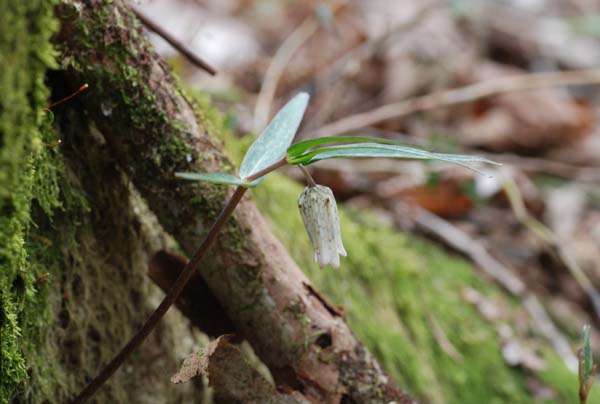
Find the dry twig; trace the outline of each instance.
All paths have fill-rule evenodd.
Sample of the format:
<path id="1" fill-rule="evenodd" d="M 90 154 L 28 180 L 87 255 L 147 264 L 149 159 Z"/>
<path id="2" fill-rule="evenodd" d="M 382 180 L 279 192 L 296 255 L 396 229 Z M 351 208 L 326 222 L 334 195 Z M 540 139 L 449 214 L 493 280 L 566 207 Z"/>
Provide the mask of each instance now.
<path id="1" fill-rule="evenodd" d="M 364 61 L 374 57 L 381 49 L 386 47 L 389 43 L 399 40 L 401 36 L 421 23 L 434 11 L 439 9 L 439 3 L 435 1 L 421 5 L 416 14 L 410 18 L 389 30 L 381 36 L 370 40 L 355 47 L 347 51 L 334 61 L 310 76 L 310 80 L 317 83 L 317 88 L 327 88 L 327 97 L 334 102 L 325 102 L 316 112 L 308 127 L 318 127 L 324 123 L 335 111 L 337 104 L 336 99 L 342 99 L 345 91 L 349 90 L 344 85 L 344 80 L 350 80 L 351 76 L 349 66 L 359 65 Z"/>
<path id="2" fill-rule="evenodd" d="M 494 161 L 499 162 L 508 166 L 514 166 L 519 168 L 525 172 L 542 173 L 547 174 L 575 181 L 590 183 L 600 183 L 600 167 L 591 165 L 581 166 L 560 161 L 537 157 L 530 157 L 507 153 L 483 153 L 484 156 Z"/>
<path id="3" fill-rule="evenodd" d="M 154 32 L 161 37 L 188 59 L 189 61 L 213 76 L 217 73 L 216 69 L 206 62 L 193 50 L 181 41 L 166 31 L 159 24 L 144 13 L 139 7 L 134 4 L 130 4 L 131 9 L 142 23 L 150 30 Z"/>
<path id="4" fill-rule="evenodd" d="M 430 312 L 427 317 L 431 328 L 432 334 L 440 347 L 446 354 L 456 361 L 462 363 L 464 359 L 463 356 L 451 342 L 448 338 L 446 334 L 434 315 Z"/>
<path id="5" fill-rule="evenodd" d="M 420 111 L 428 110 L 471 102 L 486 97 L 503 93 L 522 91 L 550 87 L 589 84 L 600 84 L 600 69 L 555 72 L 533 73 L 503 77 L 473 84 L 462 87 L 429 94 L 378 107 L 372 110 L 350 116 L 328 124 L 311 133 L 311 137 L 334 136 L 360 129 L 394 118 L 403 116 Z"/>

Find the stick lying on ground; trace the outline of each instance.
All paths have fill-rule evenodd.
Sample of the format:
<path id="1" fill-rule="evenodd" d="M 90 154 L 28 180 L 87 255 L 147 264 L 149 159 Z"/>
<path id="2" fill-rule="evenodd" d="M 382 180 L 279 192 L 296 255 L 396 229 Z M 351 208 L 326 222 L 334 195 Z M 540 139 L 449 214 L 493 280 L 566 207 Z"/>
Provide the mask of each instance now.
<path id="1" fill-rule="evenodd" d="M 590 70 L 579 70 L 559 72 L 549 72 L 518 75 L 505 77 L 473 84 L 462 87 L 429 94 L 381 106 L 368 111 L 343 118 L 328 124 L 311 133 L 311 137 L 334 136 L 350 132 L 383 122 L 390 119 L 404 116 L 412 113 L 470 102 L 486 97 L 503 93 L 529 90 L 548 87 L 590 84 L 600 84 L 600 68 Z"/>

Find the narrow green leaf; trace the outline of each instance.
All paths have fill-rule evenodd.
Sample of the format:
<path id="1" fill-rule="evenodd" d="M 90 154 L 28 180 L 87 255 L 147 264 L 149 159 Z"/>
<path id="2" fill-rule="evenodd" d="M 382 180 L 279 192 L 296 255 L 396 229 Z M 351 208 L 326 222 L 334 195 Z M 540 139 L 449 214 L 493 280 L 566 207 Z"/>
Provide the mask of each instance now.
<path id="1" fill-rule="evenodd" d="M 247 178 L 257 173 L 280 160 L 284 156 L 294 137 L 299 127 L 308 104 L 309 95 L 305 93 L 300 93 L 287 103 L 276 115 L 267 127 L 254 143 L 250 147 L 243 160 L 240 169 L 240 178 Z"/>
<path id="2" fill-rule="evenodd" d="M 330 137 L 323 137 L 297 142 L 290 146 L 287 151 L 288 158 L 294 158 L 317 146 L 328 144 L 351 143 L 371 143 L 390 144 L 403 146 L 405 144 L 393 140 L 382 138 L 358 136 L 332 136 Z"/>
<path id="3" fill-rule="evenodd" d="M 325 159 L 338 158 L 364 158 L 368 157 L 414 159 L 439 160 L 459 165 L 479 173 L 482 172 L 469 164 L 478 162 L 499 165 L 491 160 L 476 156 L 437 153 L 433 153 L 411 147 L 387 144 L 365 143 L 358 144 L 333 146 L 314 150 L 288 160 L 289 164 L 297 164 L 308 165 Z"/>
<path id="4" fill-rule="evenodd" d="M 590 338 L 590 325 L 585 324 L 583 328 L 583 383 L 586 384 L 588 383 L 588 379 L 592 376 L 593 368 L 593 361 L 591 349 Z"/>
<path id="5" fill-rule="evenodd" d="M 239 178 L 233 175 L 226 173 L 205 173 L 183 172 L 178 172 L 174 175 L 179 178 L 196 181 L 203 181 L 212 183 L 216 184 L 231 185 L 250 187 L 257 185 L 257 180 L 251 183 L 245 180 Z"/>

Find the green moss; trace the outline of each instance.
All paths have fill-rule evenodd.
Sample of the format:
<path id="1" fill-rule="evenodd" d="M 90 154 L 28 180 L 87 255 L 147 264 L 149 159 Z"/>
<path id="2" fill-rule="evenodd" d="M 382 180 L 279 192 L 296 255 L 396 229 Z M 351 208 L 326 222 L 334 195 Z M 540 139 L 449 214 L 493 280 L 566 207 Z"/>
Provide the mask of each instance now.
<path id="1" fill-rule="evenodd" d="M 60 19 L 66 23 L 70 23 L 77 29 L 64 40 L 71 42 L 70 48 L 80 50 L 77 54 L 61 59 L 61 67 L 84 78 L 92 79 L 89 83 L 92 92 L 112 95 L 101 101 L 103 108 L 102 113 L 131 123 L 133 127 L 142 130 L 158 131 L 162 129 L 169 129 L 171 124 L 167 117 L 156 108 L 156 95 L 147 79 L 152 66 L 149 55 L 143 53 L 146 49 L 135 49 L 131 44 L 146 41 L 140 37 L 144 34 L 141 28 L 122 30 L 117 29 L 107 30 L 113 20 L 124 24 L 123 10 L 115 7 L 84 7 L 71 1 L 62 1 L 58 14 Z M 145 66 L 145 71 L 139 71 L 132 66 L 141 65 L 140 61 L 148 61 Z M 182 151 L 180 145 L 175 147 L 175 152 Z M 126 111 L 128 116 L 119 116 Z M 163 134 L 169 134 L 170 130 L 165 130 Z M 99 42 L 98 38 L 106 38 Z"/>
<path id="2" fill-rule="evenodd" d="M 1 2 L 0 7 L 0 74 L 0 127 L 0 402 L 8 402 L 17 387 L 27 376 L 27 367 L 24 355 L 35 339 L 36 329 L 44 317 L 44 301 L 40 298 L 35 282 L 39 272 L 32 266 L 25 245 L 31 222 L 30 218 L 31 206 L 34 201 L 47 212 L 59 204 L 57 182 L 60 166 L 56 163 L 56 153 L 43 145 L 48 136 L 47 113 L 42 110 L 49 96 L 43 82 L 46 69 L 55 65 L 53 59 L 54 53 L 49 43 L 49 38 L 57 27 L 52 15 L 53 1 L 33 0 L 25 2 Z"/>
<path id="3" fill-rule="evenodd" d="M 0 2 L 0 123 L 0 403 L 40 402 L 68 402 L 114 354 L 140 325 L 154 305 L 146 299 L 150 282 L 146 275 L 147 248 L 139 233 L 139 224 L 130 205 L 128 183 L 115 168 L 114 161 L 95 145 L 88 122 L 74 113 L 65 119 L 65 112 L 74 109 L 62 108 L 59 119 L 67 121 L 59 127 L 66 132 L 58 134 L 52 128 L 52 115 L 43 109 L 48 103 L 48 91 L 44 84 L 46 69 L 55 67 L 50 37 L 58 28 L 53 13 L 55 1 L 30 0 Z M 135 370 L 134 363 L 143 355 L 154 368 L 144 370 L 142 378 L 138 372 L 119 372 L 97 395 L 98 402 L 164 401 L 160 392 L 170 387 L 169 372 L 176 367 L 174 357 L 177 345 L 167 320 L 126 366 Z M 149 91 L 127 92 L 116 86 L 115 97 L 123 93 L 132 103 L 136 96 L 152 99 Z M 64 7 L 64 2 L 59 6 L 63 17 L 79 20 L 78 10 Z M 134 118 L 139 123 L 165 123 L 155 113 L 150 119 L 141 113 Z M 165 145 L 174 154 L 186 153 L 184 142 Z M 71 57 L 71 63 L 86 72 L 101 67 L 80 63 Z M 120 99 L 106 99 L 106 109 L 114 107 Z M 181 389 L 169 392 L 169 397 L 178 401 Z M 60 147 L 49 147 L 59 136 L 64 140 Z M 101 24 L 103 7 L 97 7 Z M 122 74 L 137 74 L 131 68 Z M 57 87 L 62 90 L 62 83 L 57 78 Z M 86 194 L 94 205 L 88 206 Z"/>
<path id="4" fill-rule="evenodd" d="M 97 124 L 98 128 L 117 149 L 126 154 L 128 146 L 136 148 L 140 165 L 134 165 L 136 172 L 127 172 L 137 185 L 144 183 L 150 190 L 141 190 L 151 195 L 147 202 L 156 209 L 170 208 L 164 203 L 170 196 L 165 190 L 173 186 L 173 177 L 169 176 L 165 179 L 164 173 L 185 170 L 187 163 L 203 161 L 209 166 L 227 165 L 219 151 L 218 140 L 201 136 L 203 153 L 194 153 L 188 144 L 195 144 L 200 140 L 196 133 L 184 124 L 184 120 L 172 119 L 180 113 L 187 114 L 188 107 L 178 95 L 182 94 L 178 81 L 170 75 L 168 65 L 157 61 L 154 52 L 141 27 L 137 23 L 130 10 L 124 3 L 118 2 L 110 6 L 102 7 L 75 0 L 63 0 L 57 14 L 65 27 L 66 34 L 60 36 L 61 68 L 68 72 L 70 82 L 88 82 L 90 89 L 84 99 L 90 118 Z M 199 198 L 190 198 L 190 204 L 184 207 L 195 215 L 200 213 L 202 217 L 213 217 L 221 208 L 217 201 L 221 200 L 224 192 L 223 188 L 205 184 L 196 184 L 197 188 L 203 196 Z M 212 133 L 210 117 L 205 118 L 203 108 L 196 108 L 201 123 L 206 125 L 206 130 Z M 169 89 L 175 91 L 176 95 L 166 93 L 165 79 L 170 82 Z M 162 223 L 168 229 L 179 227 L 177 223 Z M 133 130 L 122 131 L 114 128 L 133 128 Z"/>

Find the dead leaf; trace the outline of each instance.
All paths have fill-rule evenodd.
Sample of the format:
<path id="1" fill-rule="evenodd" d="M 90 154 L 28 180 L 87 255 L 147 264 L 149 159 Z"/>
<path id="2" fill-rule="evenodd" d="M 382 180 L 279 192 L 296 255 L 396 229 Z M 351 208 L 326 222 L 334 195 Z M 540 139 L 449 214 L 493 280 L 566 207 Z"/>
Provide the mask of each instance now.
<path id="1" fill-rule="evenodd" d="M 279 393 L 256 369 L 249 365 L 239 348 L 231 342 L 233 335 L 222 335 L 207 345 L 203 353 L 193 353 L 185 359 L 179 372 L 170 379 L 174 383 L 183 383 L 200 374 L 207 377 L 210 385 L 213 389 L 215 402 L 220 403 L 242 402 L 250 404 L 255 403 L 309 404 L 307 400 L 298 392 L 287 394 Z"/>
<path id="2" fill-rule="evenodd" d="M 171 377 L 171 382 L 177 384 L 181 383 L 185 383 L 200 373 L 201 357 L 202 354 L 198 352 L 195 352 L 186 357 L 183 362 L 181 366 L 180 370 Z"/>

